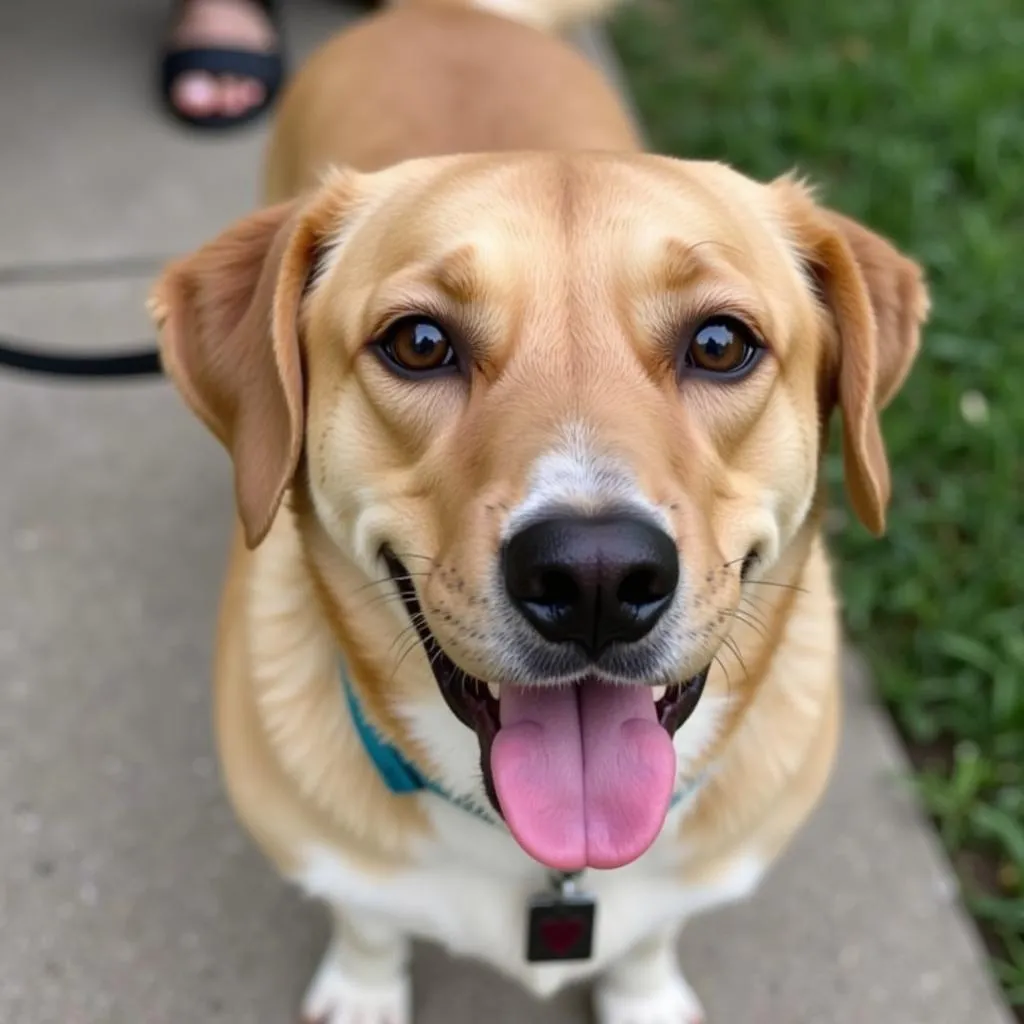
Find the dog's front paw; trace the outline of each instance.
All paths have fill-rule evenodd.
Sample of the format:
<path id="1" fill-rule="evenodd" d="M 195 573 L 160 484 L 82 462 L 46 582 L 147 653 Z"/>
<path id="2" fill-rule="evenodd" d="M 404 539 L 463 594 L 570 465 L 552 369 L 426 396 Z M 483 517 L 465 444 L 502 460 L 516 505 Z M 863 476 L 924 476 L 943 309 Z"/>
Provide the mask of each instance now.
<path id="1" fill-rule="evenodd" d="M 653 991 L 641 992 L 630 992 L 619 990 L 608 984 L 599 985 L 595 994 L 595 1009 L 599 1024 L 704 1024 L 705 1016 L 702 1005 L 694 992 L 682 976 L 677 974 Z"/>
<path id="2" fill-rule="evenodd" d="M 329 954 L 321 965 L 308 990 L 302 1006 L 302 1024 L 411 1024 L 411 986 L 407 975 L 383 985 L 371 985 L 351 979 Z"/>

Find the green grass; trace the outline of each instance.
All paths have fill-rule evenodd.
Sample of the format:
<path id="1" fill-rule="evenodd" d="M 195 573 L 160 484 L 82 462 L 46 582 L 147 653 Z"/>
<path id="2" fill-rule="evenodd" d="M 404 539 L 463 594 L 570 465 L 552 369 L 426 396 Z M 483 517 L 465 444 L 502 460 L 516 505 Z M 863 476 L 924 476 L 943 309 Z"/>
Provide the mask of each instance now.
<path id="1" fill-rule="evenodd" d="M 920 790 L 963 878 L 965 899 L 979 917 L 993 950 L 995 967 L 1011 1002 L 1024 1008 L 1024 222 L 1024 4 L 1019 0 L 709 0 L 639 0 L 616 20 L 614 37 L 654 148 L 679 155 L 722 159 L 761 179 L 797 166 L 821 184 L 826 201 L 884 232 L 925 264 L 933 291 L 934 313 L 913 377 L 883 418 L 895 479 L 888 537 L 876 542 L 851 521 L 832 541 L 840 563 L 848 627 L 872 661 L 883 693 L 921 769 Z M 828 466 L 839 504 L 839 472 L 834 458 Z"/>

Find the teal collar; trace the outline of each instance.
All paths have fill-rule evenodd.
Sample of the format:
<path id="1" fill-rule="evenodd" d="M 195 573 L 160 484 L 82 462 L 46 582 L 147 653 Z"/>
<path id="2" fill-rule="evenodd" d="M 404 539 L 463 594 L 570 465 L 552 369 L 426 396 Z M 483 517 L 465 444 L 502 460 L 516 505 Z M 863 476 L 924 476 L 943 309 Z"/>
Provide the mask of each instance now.
<path id="1" fill-rule="evenodd" d="M 340 674 L 351 720 L 369 758 L 376 768 L 381 779 L 390 791 L 397 795 L 408 795 L 423 792 L 432 792 L 452 804 L 491 824 L 499 824 L 496 817 L 467 798 L 451 794 L 436 783 L 427 778 L 394 747 L 385 740 L 366 718 L 347 672 L 342 666 Z M 702 773 L 685 783 L 673 796 L 672 808 L 697 791 L 706 776 Z"/>
<path id="2" fill-rule="evenodd" d="M 342 667 L 341 676 L 351 720 L 369 758 L 376 768 L 381 779 L 390 791 L 397 795 L 408 795 L 426 791 L 434 793 L 450 803 L 491 824 L 498 824 L 496 817 L 467 798 L 450 794 L 439 785 L 423 775 L 393 746 L 385 740 L 366 718 L 347 672 Z"/>

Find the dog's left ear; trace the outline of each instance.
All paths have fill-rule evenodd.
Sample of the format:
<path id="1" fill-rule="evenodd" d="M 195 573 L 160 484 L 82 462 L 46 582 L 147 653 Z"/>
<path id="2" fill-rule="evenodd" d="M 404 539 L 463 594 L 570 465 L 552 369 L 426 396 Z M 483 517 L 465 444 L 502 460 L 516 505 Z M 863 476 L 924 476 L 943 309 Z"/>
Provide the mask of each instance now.
<path id="1" fill-rule="evenodd" d="M 801 256 L 835 324 L 835 343 L 827 354 L 823 371 L 830 376 L 843 419 L 844 476 L 851 504 L 861 522 L 876 535 L 884 534 L 886 513 L 891 491 L 890 471 L 880 425 L 880 413 L 902 386 L 920 347 L 921 331 L 931 304 L 920 266 L 895 248 L 889 241 L 849 218 L 817 205 L 807 187 L 789 176 L 773 183 Z"/>

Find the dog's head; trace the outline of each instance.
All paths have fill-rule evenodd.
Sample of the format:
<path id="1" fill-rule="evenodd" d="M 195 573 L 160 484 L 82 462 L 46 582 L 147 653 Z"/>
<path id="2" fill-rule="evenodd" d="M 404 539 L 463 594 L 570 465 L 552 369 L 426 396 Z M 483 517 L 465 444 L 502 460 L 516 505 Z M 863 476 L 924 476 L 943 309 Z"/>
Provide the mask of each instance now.
<path id="1" fill-rule="evenodd" d="M 166 367 L 188 401 L 233 456 L 239 514 L 250 546 L 259 545 L 289 491 L 328 592 L 332 588 L 361 649 L 377 667 L 375 702 L 402 721 L 452 788 L 483 786 L 524 849 L 553 868 L 614 867 L 643 853 L 662 825 L 676 777 L 672 735 L 693 709 L 746 586 L 771 571 L 810 523 L 826 424 L 834 405 L 841 407 L 847 484 L 853 507 L 870 530 L 883 530 L 890 480 L 878 413 L 898 389 L 916 353 L 928 302 L 918 267 L 879 236 L 817 204 L 793 178 L 758 184 L 720 165 L 642 156 L 457 156 L 412 162 L 376 174 L 336 173 L 315 195 L 254 214 L 167 271 L 154 294 Z M 417 638 L 416 652 L 393 671 L 402 636 Z M 372 581 L 383 581 L 396 600 L 375 603 Z M 352 572 L 372 587 L 353 598 Z M 347 567 L 343 588 L 331 565 Z"/>

